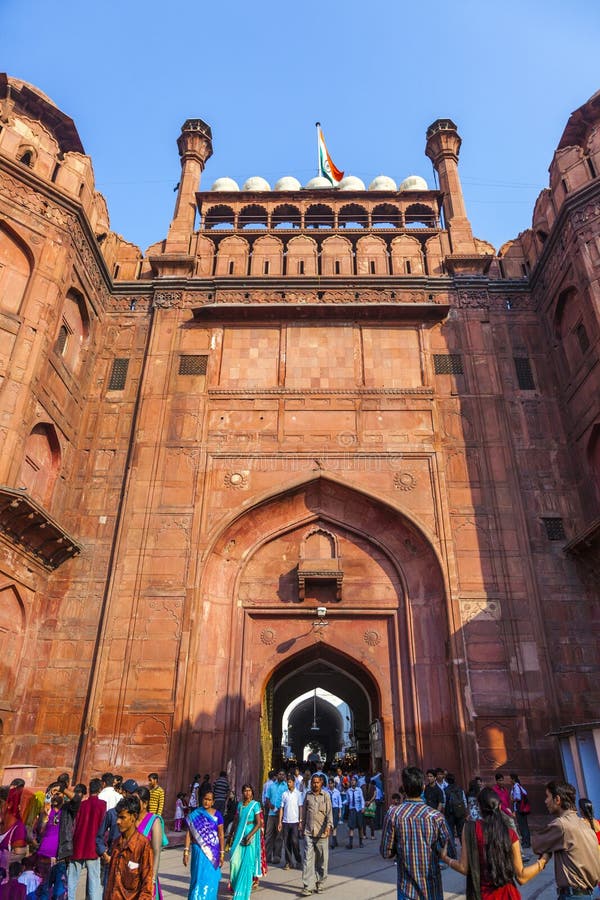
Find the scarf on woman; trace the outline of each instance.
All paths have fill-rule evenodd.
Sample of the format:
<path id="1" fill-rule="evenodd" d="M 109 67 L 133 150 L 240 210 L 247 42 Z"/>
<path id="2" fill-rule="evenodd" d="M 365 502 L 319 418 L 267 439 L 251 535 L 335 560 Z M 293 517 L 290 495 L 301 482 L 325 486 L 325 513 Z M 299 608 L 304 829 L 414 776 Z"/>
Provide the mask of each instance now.
<path id="1" fill-rule="evenodd" d="M 186 821 L 192 838 L 202 851 L 216 870 L 219 867 L 220 859 L 220 845 L 218 833 L 218 827 L 214 818 L 202 806 L 189 812 L 186 817 Z"/>

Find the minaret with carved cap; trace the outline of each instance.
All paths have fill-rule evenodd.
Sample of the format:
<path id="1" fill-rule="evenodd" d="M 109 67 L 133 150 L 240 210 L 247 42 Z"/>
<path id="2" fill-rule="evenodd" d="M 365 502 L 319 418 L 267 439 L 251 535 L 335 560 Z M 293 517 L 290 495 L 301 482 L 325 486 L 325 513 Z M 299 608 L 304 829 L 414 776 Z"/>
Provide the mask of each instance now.
<path id="1" fill-rule="evenodd" d="M 449 267 L 453 272 L 481 271 L 488 267 L 487 257 L 481 257 L 475 244 L 470 223 L 467 217 L 458 169 L 458 157 L 462 141 L 457 131 L 457 126 L 449 119 L 437 119 L 427 130 L 426 154 L 431 160 L 438 175 L 440 188 L 443 195 L 443 204 L 446 226 L 449 232 L 452 254 L 448 259 Z"/>
<path id="2" fill-rule="evenodd" d="M 165 250 L 165 254 L 188 255 L 190 242 L 194 228 L 196 208 L 196 192 L 199 188 L 200 179 L 206 163 L 213 153 L 211 127 L 200 119 L 188 119 L 183 125 L 177 142 L 181 161 L 181 174 L 173 218 L 168 233 Z"/>

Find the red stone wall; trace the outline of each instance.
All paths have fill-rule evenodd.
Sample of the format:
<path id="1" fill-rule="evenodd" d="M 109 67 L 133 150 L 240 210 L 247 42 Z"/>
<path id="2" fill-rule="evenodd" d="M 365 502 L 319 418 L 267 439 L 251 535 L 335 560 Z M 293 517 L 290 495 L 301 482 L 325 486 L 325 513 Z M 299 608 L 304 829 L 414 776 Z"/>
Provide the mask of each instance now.
<path id="1" fill-rule="evenodd" d="M 82 553 L 53 569 L 5 529 L 0 534 L 0 618 L 2 757 L 16 764 L 38 765 L 40 777 L 74 765 L 81 776 L 111 769 L 142 777 L 155 768 L 174 791 L 193 773 L 229 766 L 236 779 L 256 778 L 265 761 L 265 690 L 308 662 L 323 660 L 365 687 L 372 714 L 382 722 L 384 767 L 393 778 L 405 762 L 450 766 L 464 780 L 500 767 L 515 769 L 535 785 L 560 772 L 552 730 L 596 717 L 598 705 L 597 590 L 568 549 L 598 518 L 598 498 L 590 488 L 597 469 L 600 328 L 597 188 L 584 155 L 561 148 L 552 172 L 551 189 L 536 205 L 534 226 L 490 264 L 488 244 L 472 239 L 454 162 L 447 174 L 453 226 L 398 235 L 336 233 L 297 235 L 203 232 L 185 237 L 178 219 L 177 241 L 192 248 L 188 256 L 156 244 L 141 265 L 138 249 L 109 232 L 104 202 L 94 192 L 90 164 L 66 125 L 58 137 L 31 134 L 37 160 L 25 171 L 10 127 L 0 134 L 0 488 L 21 489 Z M 316 526 L 331 535 L 343 577 L 340 598 L 332 581 L 309 583 L 302 601 L 297 573 L 307 535 Z M 365 191 L 364 213 L 327 198 L 333 226 L 352 215 L 376 225 L 394 213 Z M 108 389 L 114 360 L 129 360 L 124 388 Z M 247 214 L 248 197 L 228 198 L 233 225 Z M 280 199 L 264 196 L 265 222 L 276 222 Z M 533 383 L 519 385 L 515 359 L 528 360 Z M 565 539 L 549 540 L 545 519 L 563 522 Z M 189 356 L 206 358 L 206 373 L 185 374 Z M 314 208 L 315 197 L 298 196 L 298 222 Z M 327 606 L 329 626 L 313 627 L 315 606 Z M 411 198 L 398 196 L 397 223 L 410 213 Z M 41 428 L 52 438 L 46 458 L 36 443 Z M 69 332 L 65 351 L 56 343 L 63 323 Z M 214 214 L 217 198 L 203 194 L 200 201 Z"/>

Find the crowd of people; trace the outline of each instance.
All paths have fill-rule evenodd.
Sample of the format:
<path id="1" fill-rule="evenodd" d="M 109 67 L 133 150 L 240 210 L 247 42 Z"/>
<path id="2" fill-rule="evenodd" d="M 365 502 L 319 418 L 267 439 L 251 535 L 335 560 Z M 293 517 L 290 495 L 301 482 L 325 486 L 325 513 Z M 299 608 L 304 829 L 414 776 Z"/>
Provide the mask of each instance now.
<path id="1" fill-rule="evenodd" d="M 381 828 L 380 853 L 397 864 L 398 900 L 443 900 L 441 870 L 446 866 L 466 876 L 467 900 L 519 900 L 519 887 L 537 876 L 553 858 L 559 898 L 590 897 L 600 878 L 600 826 L 589 800 L 580 799 L 578 817 L 573 786 L 551 781 L 546 787 L 546 807 L 553 820 L 531 838 L 528 823 L 530 808 L 528 792 L 515 772 L 508 783 L 499 771 L 490 787 L 475 777 L 464 791 L 452 774 L 438 767 L 425 772 L 410 766 L 402 771 L 402 784 L 386 804 L 382 774 L 340 767 L 327 772 L 314 765 L 271 771 L 259 795 L 251 784 L 243 784 L 239 801 L 224 770 L 216 777 L 194 775 L 188 792 L 180 791 L 175 801 L 173 830 L 184 833 L 183 864 L 190 869 L 189 900 L 217 900 L 226 855 L 229 850 L 229 890 L 235 900 L 247 900 L 271 866 L 302 870 L 299 892 L 304 897 L 326 890 L 330 852 L 340 846 L 358 852 Z M 29 791 L 20 778 L 0 790 L 0 900 L 74 900 L 81 874 L 85 868 L 87 900 L 163 900 L 159 874 L 161 851 L 168 844 L 163 816 L 165 796 L 156 773 L 149 774 L 147 786 L 107 772 L 88 783 L 71 785 L 69 775 L 63 772 L 42 792 Z M 338 845 L 338 829 L 344 824 L 345 841 Z M 531 846 L 538 857 L 531 863 Z"/>
<path id="2" fill-rule="evenodd" d="M 7 788 L 0 788 L 0 900 L 56 900 L 74 900 L 82 872 L 86 870 L 86 897 L 90 900 L 99 900 L 103 897 L 112 900 L 160 900 L 162 893 L 158 876 L 161 849 L 168 843 L 163 819 L 164 793 L 156 773 L 150 773 L 147 787 L 108 772 L 86 784 L 71 784 L 69 773 L 62 773 L 43 791 L 30 791 L 22 779 L 14 779 Z"/>

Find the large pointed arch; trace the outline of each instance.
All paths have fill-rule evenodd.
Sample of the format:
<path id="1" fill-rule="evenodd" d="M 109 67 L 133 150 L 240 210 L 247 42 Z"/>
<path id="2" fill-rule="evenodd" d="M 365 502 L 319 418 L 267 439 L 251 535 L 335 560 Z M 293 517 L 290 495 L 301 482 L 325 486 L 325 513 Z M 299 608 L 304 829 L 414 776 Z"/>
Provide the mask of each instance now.
<path id="1" fill-rule="evenodd" d="M 201 769 L 234 767 L 237 779 L 258 778 L 262 743 L 274 736 L 264 733 L 268 702 L 264 687 L 275 670 L 296 654 L 314 652 L 343 653 L 371 672 L 381 699 L 381 725 L 389 773 L 395 772 L 408 761 L 426 764 L 441 758 L 460 771 L 457 709 L 462 707 L 456 692 L 453 670 L 446 664 L 450 622 L 444 573 L 436 543 L 412 518 L 386 500 L 360 490 L 333 473 L 317 472 L 277 491 L 249 502 L 215 530 L 200 564 L 197 584 L 189 603 L 190 642 L 183 662 L 181 720 L 175 725 L 183 737 L 172 765 L 182 773 L 202 759 Z M 315 524 L 333 533 L 340 544 L 340 555 L 344 560 L 344 591 L 340 604 L 328 604 L 331 628 L 315 630 L 316 596 L 299 597 L 297 562 L 304 534 Z M 240 763 L 239 746 L 249 749 Z M 210 653 L 207 658 L 207 637 L 210 633 Z"/>

